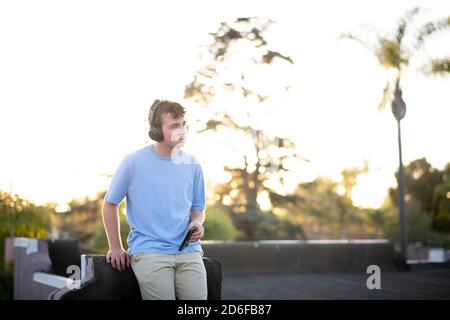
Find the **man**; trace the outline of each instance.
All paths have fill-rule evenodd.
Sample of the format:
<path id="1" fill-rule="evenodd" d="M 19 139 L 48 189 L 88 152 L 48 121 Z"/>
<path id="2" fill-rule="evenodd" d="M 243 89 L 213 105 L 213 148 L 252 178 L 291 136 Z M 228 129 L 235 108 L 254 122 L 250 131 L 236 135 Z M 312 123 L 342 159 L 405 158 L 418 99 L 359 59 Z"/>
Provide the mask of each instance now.
<path id="1" fill-rule="evenodd" d="M 180 149 L 184 144 L 186 137 L 185 133 L 186 125 L 184 108 L 178 103 L 165 100 L 156 100 L 150 108 L 149 117 L 150 128 L 149 135 L 156 143 L 139 149 L 127 154 L 122 160 L 114 175 L 104 201 L 103 218 L 110 248 L 106 258 L 112 267 L 122 271 L 131 265 L 138 281 L 143 299 L 155 300 L 159 299 L 170 300 L 178 299 L 203 300 L 207 299 L 207 291 L 206 272 L 202 258 L 203 254 L 200 241 L 204 234 L 203 222 L 205 217 L 205 192 L 202 168 L 197 160 Z M 127 217 L 131 230 L 128 239 L 128 253 L 122 248 L 120 236 L 117 207 L 126 196 Z M 188 230 L 194 227 L 198 228 L 190 238 L 187 246 L 180 251 L 179 248 Z"/>

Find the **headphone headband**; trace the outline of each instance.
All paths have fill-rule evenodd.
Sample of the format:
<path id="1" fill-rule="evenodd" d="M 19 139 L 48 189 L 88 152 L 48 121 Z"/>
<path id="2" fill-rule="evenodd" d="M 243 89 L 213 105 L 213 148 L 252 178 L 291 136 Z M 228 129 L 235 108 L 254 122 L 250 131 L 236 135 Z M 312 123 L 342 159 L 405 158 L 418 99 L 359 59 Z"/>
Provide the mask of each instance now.
<path id="1" fill-rule="evenodd" d="M 161 128 L 158 127 L 155 122 L 155 114 L 159 105 L 161 101 L 158 99 L 156 99 L 150 108 L 149 119 L 148 119 L 150 127 L 149 133 L 149 137 L 154 140 L 159 142 L 164 140 L 164 137 Z"/>
<path id="2" fill-rule="evenodd" d="M 156 112 L 158 105 L 161 101 L 158 99 L 156 99 L 151 106 L 150 109 L 149 119 L 148 120 L 151 127 L 155 126 L 155 122 L 154 116 Z"/>

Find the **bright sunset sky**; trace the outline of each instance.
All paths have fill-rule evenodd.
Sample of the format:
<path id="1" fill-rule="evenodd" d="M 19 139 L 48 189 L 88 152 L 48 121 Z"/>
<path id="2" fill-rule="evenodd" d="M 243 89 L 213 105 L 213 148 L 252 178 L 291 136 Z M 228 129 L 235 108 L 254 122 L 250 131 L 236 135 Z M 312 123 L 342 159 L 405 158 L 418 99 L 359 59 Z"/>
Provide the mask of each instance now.
<path id="1" fill-rule="evenodd" d="M 232 22 L 236 17 L 258 16 L 271 18 L 276 21 L 267 37 L 270 47 L 292 58 L 295 62 L 286 75 L 292 83 L 291 95 L 281 102 L 285 111 L 272 119 L 273 127 L 293 140 L 299 153 L 312 162 L 295 167 L 289 185 L 312 180 L 320 174 L 339 181 L 339 172 L 345 168 L 362 165 L 368 159 L 371 170 L 367 176 L 362 176 L 352 196 L 356 205 L 377 207 L 381 204 L 388 188 L 396 185 L 394 173 L 398 166 L 397 126 L 389 107 L 381 114 L 376 109 L 384 84 L 384 71 L 370 52 L 352 42 L 337 39 L 341 32 L 372 30 L 385 32 L 393 30 L 398 19 L 409 9 L 419 4 L 422 8 L 421 21 L 435 20 L 450 14 L 450 1 L 157 1 L 0 1 L 0 135 L 2 139 L 0 162 L 0 189 L 17 193 L 23 197 L 40 203 L 51 201 L 59 203 L 106 189 L 110 181 L 101 174 L 111 174 L 126 153 L 148 143 L 146 116 L 150 105 L 155 98 L 173 99 L 185 105 L 194 117 L 200 107 L 182 99 L 184 87 L 191 81 L 196 70 L 202 64 L 198 58 L 199 46 L 209 44 L 208 32 L 214 32 L 222 21 Z M 403 96 L 407 106 L 406 116 L 402 121 L 403 152 L 404 164 L 423 156 L 440 170 L 450 159 L 450 78 L 426 77 L 418 71 L 426 56 L 439 57 L 450 54 L 450 31 L 436 36 L 411 64 L 403 79 Z M 185 147 L 202 161 L 206 180 L 215 183 L 224 178 L 220 168 L 227 157 L 223 149 L 226 137 L 212 141 L 213 145 L 205 145 L 207 140 L 193 136 Z"/>

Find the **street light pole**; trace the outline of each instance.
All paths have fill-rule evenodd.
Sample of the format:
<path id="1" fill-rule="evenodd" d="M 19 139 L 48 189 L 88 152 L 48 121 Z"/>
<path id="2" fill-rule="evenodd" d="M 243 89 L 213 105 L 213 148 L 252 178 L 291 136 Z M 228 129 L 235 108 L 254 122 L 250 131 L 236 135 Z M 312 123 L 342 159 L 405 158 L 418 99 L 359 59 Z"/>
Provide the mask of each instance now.
<path id="1" fill-rule="evenodd" d="M 402 97 L 402 92 L 399 86 L 399 80 L 397 80 L 394 94 L 394 98 L 391 105 L 393 113 L 397 121 L 398 135 L 399 157 L 399 166 L 398 185 L 399 215 L 400 237 L 400 247 L 402 255 L 406 260 L 407 256 L 407 250 L 406 227 L 405 215 L 404 194 L 404 185 L 405 181 L 404 176 L 404 170 L 402 160 L 401 132 L 400 125 L 400 120 L 405 116 L 406 112 L 406 105 Z"/>

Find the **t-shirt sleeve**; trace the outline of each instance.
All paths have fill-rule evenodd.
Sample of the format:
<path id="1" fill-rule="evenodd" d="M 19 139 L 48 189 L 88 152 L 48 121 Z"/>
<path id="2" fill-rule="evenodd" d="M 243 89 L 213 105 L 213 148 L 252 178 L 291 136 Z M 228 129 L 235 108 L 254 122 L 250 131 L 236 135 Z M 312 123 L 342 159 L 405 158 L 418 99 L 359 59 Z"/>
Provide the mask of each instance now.
<path id="1" fill-rule="evenodd" d="M 126 155 L 122 160 L 113 176 L 110 186 L 105 196 L 105 200 L 109 202 L 117 205 L 121 203 L 125 196 L 127 195 L 130 178 L 130 174 L 129 161 Z"/>
<path id="2" fill-rule="evenodd" d="M 191 210 L 197 209 L 198 210 L 204 210 L 205 208 L 205 186 L 202 167 L 199 163 L 197 166 L 196 164 L 196 169 L 194 178 L 193 195 L 193 202 L 191 208 Z"/>

